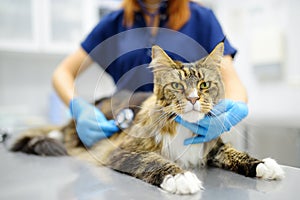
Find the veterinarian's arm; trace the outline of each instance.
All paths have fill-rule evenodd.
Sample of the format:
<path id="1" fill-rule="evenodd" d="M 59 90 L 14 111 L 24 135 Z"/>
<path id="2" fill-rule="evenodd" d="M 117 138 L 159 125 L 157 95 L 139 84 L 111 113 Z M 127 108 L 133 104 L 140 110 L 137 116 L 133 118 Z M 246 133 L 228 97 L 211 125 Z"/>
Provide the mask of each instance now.
<path id="1" fill-rule="evenodd" d="M 53 75 L 52 79 L 53 85 L 56 91 L 60 97 L 67 106 L 69 106 L 70 101 L 76 94 L 74 88 L 74 86 L 75 78 L 92 64 L 92 60 L 85 51 L 81 48 L 80 48 L 72 54 L 65 58 L 58 66 L 54 72 Z"/>
<path id="2" fill-rule="evenodd" d="M 246 88 L 245 88 L 236 71 L 234 68 L 233 64 L 233 60 L 231 56 L 230 55 L 226 55 L 223 59 L 221 66 L 221 71 L 225 88 L 225 97 L 226 99 L 230 99 L 236 101 L 241 101 L 247 103 L 248 100 Z"/>
<path id="3" fill-rule="evenodd" d="M 61 98 L 65 104 L 69 106 L 72 116 L 76 122 L 76 128 L 78 135 L 81 140 L 87 147 L 91 147 L 93 144 L 102 139 L 110 136 L 119 130 L 114 121 L 112 120 L 108 121 L 105 117 L 103 113 L 93 105 L 87 102 L 76 95 L 74 88 L 75 78 L 92 64 L 92 60 L 83 49 L 79 48 L 76 52 L 72 54 L 62 61 L 62 63 L 58 66 L 53 75 L 53 83 L 54 87 Z"/>

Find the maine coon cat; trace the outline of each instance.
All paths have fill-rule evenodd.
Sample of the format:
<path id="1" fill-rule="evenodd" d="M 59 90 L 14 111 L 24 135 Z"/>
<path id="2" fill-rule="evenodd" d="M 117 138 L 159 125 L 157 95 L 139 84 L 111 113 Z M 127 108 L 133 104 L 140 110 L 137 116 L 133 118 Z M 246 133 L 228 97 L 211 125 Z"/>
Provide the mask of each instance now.
<path id="1" fill-rule="evenodd" d="M 12 150 L 41 155 L 69 155 L 93 162 L 98 165 L 105 165 L 115 170 L 129 175 L 161 188 L 171 193 L 182 194 L 190 194 L 198 192 L 202 187 L 201 181 L 189 169 L 208 165 L 223 168 L 250 177 L 260 177 L 264 179 L 279 179 L 283 177 L 284 172 L 274 159 L 268 158 L 261 160 L 254 158 L 243 152 L 238 151 L 228 144 L 223 143 L 220 137 L 210 142 L 185 146 L 184 140 L 193 136 L 192 132 L 174 121 L 177 115 L 190 122 L 195 122 L 210 114 L 211 109 L 224 97 L 224 89 L 220 69 L 224 49 L 224 45 L 221 41 L 209 55 L 194 63 L 185 63 L 174 61 L 158 46 L 152 47 L 152 60 L 150 64 L 154 74 L 154 90 L 152 95 L 137 96 L 137 106 L 145 99 L 135 117 L 133 124 L 128 128 L 106 139 L 100 141 L 88 150 L 82 145 L 76 134 L 75 122 L 58 129 L 63 134 L 58 138 L 54 128 L 30 130 L 22 135 L 13 145 Z M 114 104 L 110 98 L 102 100 L 100 108 L 108 118 L 112 118 L 111 106 L 121 108 L 124 101 L 122 96 Z"/>

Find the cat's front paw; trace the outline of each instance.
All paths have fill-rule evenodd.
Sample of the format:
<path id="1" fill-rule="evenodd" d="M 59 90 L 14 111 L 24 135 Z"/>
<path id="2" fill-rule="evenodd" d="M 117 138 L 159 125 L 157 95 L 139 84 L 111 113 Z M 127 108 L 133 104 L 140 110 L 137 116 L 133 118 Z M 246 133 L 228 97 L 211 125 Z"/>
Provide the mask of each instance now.
<path id="1" fill-rule="evenodd" d="M 167 175 L 164 179 L 160 186 L 163 189 L 171 193 L 178 194 L 193 194 L 200 191 L 202 188 L 203 190 L 202 182 L 198 179 L 196 175 L 188 171 L 187 172 L 180 174 L 174 175 L 176 176 L 171 175 Z"/>
<path id="2" fill-rule="evenodd" d="M 268 180 L 280 179 L 284 178 L 284 172 L 281 167 L 275 160 L 270 158 L 265 158 L 267 159 L 263 159 L 263 163 L 258 164 L 256 168 L 256 176 L 263 179 Z"/>

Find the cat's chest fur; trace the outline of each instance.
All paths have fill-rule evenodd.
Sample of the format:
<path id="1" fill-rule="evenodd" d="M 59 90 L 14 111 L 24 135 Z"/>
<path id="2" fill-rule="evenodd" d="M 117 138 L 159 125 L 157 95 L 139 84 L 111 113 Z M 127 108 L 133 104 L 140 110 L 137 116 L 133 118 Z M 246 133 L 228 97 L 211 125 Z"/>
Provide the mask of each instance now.
<path id="1" fill-rule="evenodd" d="M 174 135 L 171 135 L 167 134 L 161 135 L 162 147 L 161 152 L 163 156 L 177 163 L 181 166 L 185 168 L 192 168 L 202 164 L 204 151 L 204 146 L 202 143 L 200 144 L 184 145 L 184 140 L 195 136 L 190 130 L 179 124 L 178 124 L 176 128 L 176 132 L 178 132 Z M 188 116 L 182 116 L 182 118 L 190 122 L 195 122 L 203 118 L 203 115 L 199 115 L 193 116 L 194 115 Z"/>

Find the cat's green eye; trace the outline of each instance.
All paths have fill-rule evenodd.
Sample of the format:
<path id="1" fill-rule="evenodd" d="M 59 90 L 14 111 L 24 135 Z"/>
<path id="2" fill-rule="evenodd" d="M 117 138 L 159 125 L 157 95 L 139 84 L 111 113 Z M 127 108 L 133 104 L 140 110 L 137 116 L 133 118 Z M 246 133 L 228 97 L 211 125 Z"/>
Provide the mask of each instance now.
<path id="1" fill-rule="evenodd" d="M 184 87 L 181 83 L 173 82 L 172 81 L 171 85 L 173 89 L 179 90 L 183 90 L 184 88 Z"/>
<path id="2" fill-rule="evenodd" d="M 211 85 L 210 82 L 201 82 L 200 85 L 200 89 L 208 89 L 210 86 Z"/>

